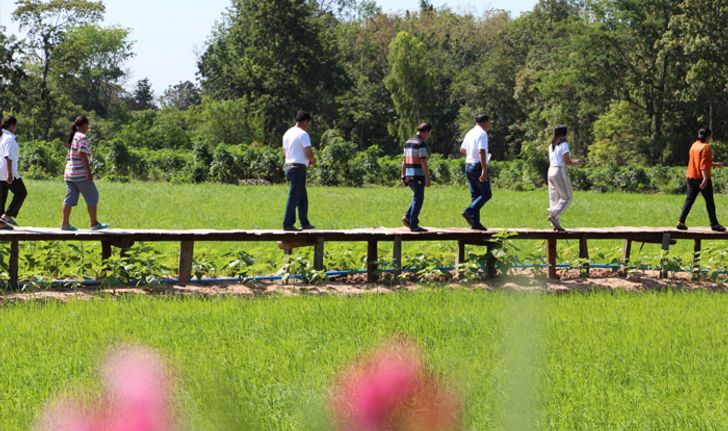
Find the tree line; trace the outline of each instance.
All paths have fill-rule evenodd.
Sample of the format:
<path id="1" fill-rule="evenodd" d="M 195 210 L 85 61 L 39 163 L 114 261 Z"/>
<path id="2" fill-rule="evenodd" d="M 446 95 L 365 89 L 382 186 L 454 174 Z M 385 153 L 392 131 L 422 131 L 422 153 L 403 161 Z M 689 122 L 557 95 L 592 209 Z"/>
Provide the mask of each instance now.
<path id="1" fill-rule="evenodd" d="M 384 12 L 372 1 L 344 0 L 234 0 L 210 34 L 198 61 L 197 79 L 172 86 L 157 98 L 148 79 L 142 79 L 129 91 L 124 85 L 129 78 L 123 64 L 135 54 L 129 28 L 103 26 L 104 2 L 87 0 L 17 0 L 13 14 L 21 34 L 0 33 L 0 112 L 18 116 L 22 141 L 41 141 L 51 158 L 71 119 L 82 112 L 93 120 L 92 140 L 106 148 L 194 154 L 238 145 L 278 151 L 282 134 L 298 110 L 315 114 L 312 135 L 317 146 L 341 140 L 357 151 L 395 156 L 418 122 L 426 120 L 435 125 L 430 150 L 446 158 L 456 154 L 463 133 L 472 126 L 474 114 L 485 112 L 492 118 L 491 145 L 495 160 L 516 160 L 545 172 L 547 135 L 556 123 L 569 125 L 571 149 L 591 165 L 684 165 L 696 129 L 708 124 L 720 139 L 728 124 L 728 64 L 721 58 L 728 49 L 728 3 L 716 0 L 540 0 L 532 10 L 516 18 L 499 9 L 476 14 L 435 7 L 423 0 L 417 10 L 397 14 Z"/>

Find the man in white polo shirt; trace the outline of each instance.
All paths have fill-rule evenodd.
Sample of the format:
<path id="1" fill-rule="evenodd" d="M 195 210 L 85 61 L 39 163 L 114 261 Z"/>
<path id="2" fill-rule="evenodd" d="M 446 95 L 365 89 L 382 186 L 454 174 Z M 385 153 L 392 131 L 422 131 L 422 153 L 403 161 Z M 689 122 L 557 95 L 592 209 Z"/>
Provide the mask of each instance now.
<path id="1" fill-rule="evenodd" d="M 285 170 L 290 186 L 282 228 L 286 231 L 295 231 L 315 229 L 308 219 L 308 202 L 306 186 L 306 173 L 309 166 L 315 165 L 315 159 L 308 132 L 312 119 L 311 115 L 307 113 L 299 113 L 296 117 L 296 124 L 283 135 L 283 150 L 285 158 Z M 296 214 L 296 208 L 298 208 L 298 215 L 301 225 L 301 229 L 295 228 Z"/>
<path id="2" fill-rule="evenodd" d="M 462 214 L 472 229 L 486 231 L 486 227 L 481 224 L 480 217 L 480 209 L 491 199 L 492 195 L 488 172 L 488 131 L 490 124 L 488 116 L 483 113 L 475 117 L 476 125 L 466 134 L 460 150 L 461 153 L 466 156 L 466 175 L 469 182 L 472 202 Z"/>

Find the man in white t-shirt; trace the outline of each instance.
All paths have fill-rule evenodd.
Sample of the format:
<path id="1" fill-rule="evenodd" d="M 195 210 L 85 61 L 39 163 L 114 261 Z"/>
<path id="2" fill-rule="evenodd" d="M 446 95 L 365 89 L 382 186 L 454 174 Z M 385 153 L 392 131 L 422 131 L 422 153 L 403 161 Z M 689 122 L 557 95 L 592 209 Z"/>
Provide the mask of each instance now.
<path id="1" fill-rule="evenodd" d="M 290 186 L 282 228 L 286 231 L 294 231 L 315 229 L 308 219 L 308 202 L 306 186 L 306 174 L 308 166 L 313 166 L 316 162 L 308 132 L 312 121 L 311 115 L 307 113 L 299 113 L 296 117 L 296 124 L 283 135 L 283 151 L 285 159 L 285 170 Z M 298 215 L 301 225 L 301 229 L 295 228 L 295 213 L 298 208 Z"/>
<path id="2" fill-rule="evenodd" d="M 466 158 L 466 175 L 469 182 L 471 197 L 472 201 L 462 214 L 473 230 L 488 230 L 481 224 L 480 217 L 480 210 L 492 197 L 491 187 L 488 172 L 488 130 L 490 126 L 489 117 L 483 113 L 475 117 L 476 125 L 466 134 L 461 146 L 460 151 Z"/>

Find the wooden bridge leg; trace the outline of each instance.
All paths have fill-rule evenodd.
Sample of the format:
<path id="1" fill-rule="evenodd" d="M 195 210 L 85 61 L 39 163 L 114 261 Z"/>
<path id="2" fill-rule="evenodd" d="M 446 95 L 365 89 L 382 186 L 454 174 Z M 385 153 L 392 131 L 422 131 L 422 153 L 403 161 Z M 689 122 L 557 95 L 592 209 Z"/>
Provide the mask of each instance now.
<path id="1" fill-rule="evenodd" d="M 367 282 L 371 283 L 376 281 L 376 272 L 378 268 L 378 241 L 368 241 L 367 262 Z"/>
<path id="2" fill-rule="evenodd" d="M 461 241 L 458 241 L 458 249 L 456 257 L 455 265 L 457 266 L 462 264 L 465 263 L 466 259 L 466 255 L 465 242 Z"/>
<path id="3" fill-rule="evenodd" d="M 110 242 L 106 241 L 102 241 L 102 260 L 106 260 L 110 258 L 112 254 L 112 246 Z"/>
<path id="4" fill-rule="evenodd" d="M 402 265 L 402 236 L 395 236 L 393 244 L 393 263 L 395 271 L 398 273 L 400 272 Z"/>
<path id="5" fill-rule="evenodd" d="M 669 272 L 667 268 L 666 269 L 666 264 L 667 258 L 669 254 L 669 250 L 671 242 L 671 234 L 663 234 L 662 239 L 662 254 L 661 263 L 660 278 L 666 278 L 669 276 Z"/>
<path id="6" fill-rule="evenodd" d="M 11 290 L 17 291 L 19 288 L 19 273 L 18 275 L 19 267 L 19 244 L 18 240 L 12 240 L 10 244 L 9 269 L 9 283 Z"/>
<path id="7" fill-rule="evenodd" d="M 547 240 L 547 250 L 548 272 L 548 277 L 553 279 L 557 279 L 558 277 L 556 269 L 557 251 L 557 239 L 553 238 Z"/>
<path id="8" fill-rule="evenodd" d="M 496 260 L 492 252 L 496 245 L 497 244 L 489 243 L 487 244 L 486 263 L 486 274 L 488 278 L 493 278 L 497 275 L 496 264 Z"/>
<path id="9" fill-rule="evenodd" d="M 324 270 L 324 240 L 321 236 L 316 239 L 316 244 L 314 250 L 314 270 L 320 271 Z"/>
<path id="10" fill-rule="evenodd" d="M 632 240 L 626 239 L 624 242 L 622 261 L 621 265 L 620 266 L 620 271 L 625 272 L 630 262 L 631 256 Z"/>
<path id="11" fill-rule="evenodd" d="M 700 239 L 694 240 L 693 264 L 693 270 L 697 277 L 701 276 L 700 275 L 700 264 L 702 244 Z"/>
<path id="12" fill-rule="evenodd" d="M 181 243 L 179 260 L 178 275 L 178 281 L 181 283 L 188 283 L 191 281 L 192 271 L 192 265 L 194 249 L 194 241 L 182 241 Z"/>
<path id="13" fill-rule="evenodd" d="M 588 278 L 590 274 L 589 252 L 588 249 L 588 242 L 586 238 L 581 238 L 579 241 L 579 257 L 582 262 L 581 272 L 579 276 Z"/>

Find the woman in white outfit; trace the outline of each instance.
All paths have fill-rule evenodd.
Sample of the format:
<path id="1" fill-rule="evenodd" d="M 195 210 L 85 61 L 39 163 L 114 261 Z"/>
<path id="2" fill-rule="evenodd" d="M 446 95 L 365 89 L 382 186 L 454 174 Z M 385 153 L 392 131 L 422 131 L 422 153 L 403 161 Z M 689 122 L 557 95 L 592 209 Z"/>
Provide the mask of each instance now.
<path id="1" fill-rule="evenodd" d="M 566 126 L 560 125 L 554 130 L 554 137 L 549 148 L 549 154 L 550 164 L 548 175 L 550 206 L 548 210 L 550 213 L 548 220 L 556 231 L 564 231 L 560 223 L 560 216 L 569 206 L 573 197 L 572 187 L 568 172 L 568 167 L 576 165 L 576 161 L 571 160 L 569 147 L 566 141 L 568 130 Z"/>

